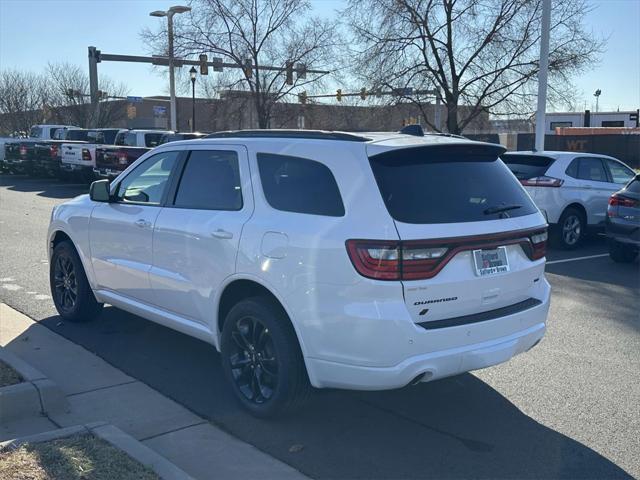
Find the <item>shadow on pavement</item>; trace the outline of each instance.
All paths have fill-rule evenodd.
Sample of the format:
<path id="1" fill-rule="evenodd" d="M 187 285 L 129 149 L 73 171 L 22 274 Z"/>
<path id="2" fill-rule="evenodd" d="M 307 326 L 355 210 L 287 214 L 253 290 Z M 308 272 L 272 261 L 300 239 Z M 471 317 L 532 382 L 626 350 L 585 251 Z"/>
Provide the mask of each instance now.
<path id="1" fill-rule="evenodd" d="M 35 192 L 39 196 L 58 199 L 63 199 L 72 198 L 81 194 L 88 193 L 89 189 L 89 185 L 77 183 L 67 183 L 56 179 L 48 178 L 34 178 L 21 175 L 12 175 L 4 174 L 0 176 L 0 186 L 4 186 L 11 190 L 21 192 Z"/>
<path id="2" fill-rule="evenodd" d="M 533 420 L 494 389 L 471 374 L 389 392 L 352 392 L 333 390 L 316 391 L 308 404 L 299 413 L 277 420 L 258 420 L 243 412 L 232 397 L 223 377 L 218 354 L 212 346 L 111 307 L 105 309 L 99 320 L 85 324 L 64 323 L 57 315 L 40 321 L 47 327 L 84 347 L 243 440 L 317 479 L 457 478 L 631 478 L 626 472 L 590 448 Z"/>

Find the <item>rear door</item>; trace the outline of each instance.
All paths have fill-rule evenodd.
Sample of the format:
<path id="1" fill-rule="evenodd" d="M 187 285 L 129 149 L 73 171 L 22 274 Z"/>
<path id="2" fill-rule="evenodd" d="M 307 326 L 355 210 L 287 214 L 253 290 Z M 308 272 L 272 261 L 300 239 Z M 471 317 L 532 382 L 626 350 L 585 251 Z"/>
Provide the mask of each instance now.
<path id="1" fill-rule="evenodd" d="M 253 212 L 253 200 L 250 181 L 247 152 L 243 146 L 231 145 L 218 145 L 192 149 L 181 168 L 181 176 L 170 195 L 166 206 L 159 215 L 155 223 L 153 243 L 153 266 L 150 273 L 151 284 L 155 292 L 155 303 L 164 309 L 198 322 L 206 323 L 215 317 L 214 299 L 223 280 L 235 272 L 235 264 L 242 228 Z"/>
<path id="2" fill-rule="evenodd" d="M 403 246 L 402 254 L 403 282 L 406 304 L 415 322 L 427 322 L 453 318 L 518 304 L 534 298 L 544 269 L 544 261 L 533 259 L 532 235 L 544 232 L 545 221 L 527 194 L 498 156 L 503 152 L 500 146 L 476 144 L 417 147 L 393 150 L 370 157 L 370 162 L 386 207 L 393 218 Z M 536 241 L 543 241 L 544 237 L 537 237 Z"/>
<path id="3" fill-rule="evenodd" d="M 578 157 L 577 174 L 578 182 L 575 187 L 581 191 L 583 200 L 583 204 L 587 212 L 587 222 L 591 225 L 596 225 L 604 222 L 609 198 L 617 190 L 622 186 L 617 186 L 610 181 L 602 158 L 596 157 Z"/>

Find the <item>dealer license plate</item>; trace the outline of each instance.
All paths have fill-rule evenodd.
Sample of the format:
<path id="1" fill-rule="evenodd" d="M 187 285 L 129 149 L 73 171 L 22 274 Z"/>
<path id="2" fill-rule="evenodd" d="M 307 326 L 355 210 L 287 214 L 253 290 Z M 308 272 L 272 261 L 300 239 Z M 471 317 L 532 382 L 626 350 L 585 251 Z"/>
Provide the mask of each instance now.
<path id="1" fill-rule="evenodd" d="M 502 246 L 495 249 L 481 250 L 474 250 L 473 255 L 475 270 L 477 276 L 486 276 L 509 272 L 509 266 L 506 247 Z"/>

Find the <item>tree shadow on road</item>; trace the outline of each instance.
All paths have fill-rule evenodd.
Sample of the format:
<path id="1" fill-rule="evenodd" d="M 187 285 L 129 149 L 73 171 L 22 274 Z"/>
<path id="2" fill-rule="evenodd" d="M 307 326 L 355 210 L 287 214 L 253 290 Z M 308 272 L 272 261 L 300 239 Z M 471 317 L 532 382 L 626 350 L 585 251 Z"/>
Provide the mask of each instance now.
<path id="1" fill-rule="evenodd" d="M 45 319 L 40 323 L 100 356 L 110 363 L 161 392 L 243 440 L 317 479 L 462 478 L 632 478 L 623 469 L 585 445 L 539 423 L 525 414 L 497 391 L 473 375 L 469 374 L 388 392 L 352 392 L 333 390 L 315 391 L 308 405 L 295 414 L 275 420 L 258 420 L 245 413 L 234 400 L 224 379 L 218 355 L 212 346 L 111 307 L 105 309 L 99 320 L 85 324 L 62 323 L 58 316 Z"/>
<path id="2" fill-rule="evenodd" d="M 89 192 L 89 185 L 78 183 L 70 183 L 51 178 L 34 178 L 21 175 L 5 175 L 0 175 L 0 186 L 5 187 L 13 191 L 35 193 L 39 196 L 57 199 L 69 199 L 82 194 Z"/>

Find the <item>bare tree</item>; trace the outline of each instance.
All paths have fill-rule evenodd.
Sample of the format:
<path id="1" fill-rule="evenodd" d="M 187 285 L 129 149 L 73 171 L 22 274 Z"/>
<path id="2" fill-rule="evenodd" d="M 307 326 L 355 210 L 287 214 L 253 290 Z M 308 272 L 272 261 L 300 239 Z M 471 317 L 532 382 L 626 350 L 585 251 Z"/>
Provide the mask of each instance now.
<path id="1" fill-rule="evenodd" d="M 124 97 L 127 93 L 127 87 L 122 84 L 118 84 L 103 75 L 100 79 L 100 91 L 104 92 L 98 105 L 91 104 L 89 93 L 89 80 L 85 71 L 76 65 L 66 63 L 48 64 L 46 72 L 48 87 L 46 91 L 46 102 L 51 108 L 51 119 L 57 122 L 84 127 L 105 127 L 110 126 L 125 116 L 125 111 L 121 101 L 107 101 L 112 97 Z"/>
<path id="2" fill-rule="evenodd" d="M 0 131 L 12 134 L 16 132 L 28 132 L 30 126 L 42 120 L 43 114 L 45 84 L 43 78 L 39 75 L 28 72 L 23 72 L 15 70 L 5 70 L 0 72 Z"/>
<path id="3" fill-rule="evenodd" d="M 176 55 L 191 57 L 204 53 L 211 57 L 221 57 L 227 62 L 243 65 L 249 60 L 252 68 L 235 70 L 236 74 L 230 83 L 231 88 L 248 92 L 256 112 L 256 119 L 260 128 L 269 128 L 274 104 L 298 88 L 317 82 L 320 77 L 294 75 L 293 85 L 287 85 L 285 70 L 286 62 L 305 65 L 307 69 L 326 67 L 332 60 L 331 54 L 336 43 L 336 30 L 333 23 L 309 16 L 310 4 L 305 0 L 191 0 L 192 11 L 189 16 L 183 15 L 177 17 L 174 29 Z M 155 52 L 166 51 L 166 31 L 153 32 L 146 30 L 140 35 Z M 280 67 L 276 70 L 264 70 L 259 67 L 269 65 Z"/>
<path id="4" fill-rule="evenodd" d="M 377 86 L 392 88 L 412 86 L 416 90 L 439 88 L 447 114 L 446 125 L 449 132 L 459 134 L 477 117 L 486 112 L 497 114 L 521 114 L 532 110 L 539 64 L 539 49 L 542 0 L 350 0 L 349 8 L 344 11 L 356 46 L 357 74 Z M 571 77 L 593 65 L 604 43 L 585 30 L 583 19 L 590 10 L 587 0 L 554 0 L 552 11 L 551 40 L 549 59 L 550 102 L 563 101 L 571 90 Z M 425 123 L 435 129 L 432 115 L 428 115 L 427 97 L 408 92 L 403 98 L 421 107 Z"/>

